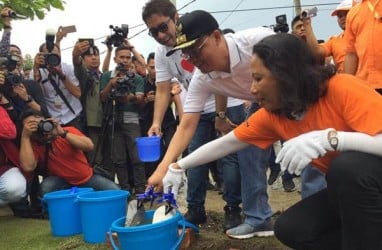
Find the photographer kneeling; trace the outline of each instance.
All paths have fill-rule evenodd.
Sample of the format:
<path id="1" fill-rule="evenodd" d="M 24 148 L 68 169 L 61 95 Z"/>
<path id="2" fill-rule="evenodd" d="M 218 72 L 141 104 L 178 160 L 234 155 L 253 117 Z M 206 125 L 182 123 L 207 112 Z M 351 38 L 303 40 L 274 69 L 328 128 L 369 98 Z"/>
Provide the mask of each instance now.
<path id="1" fill-rule="evenodd" d="M 93 169 L 89 165 L 85 155 L 83 151 L 87 151 L 92 150 L 94 146 L 91 140 L 74 127 L 61 127 L 57 120 L 50 118 L 46 119 L 38 112 L 29 109 L 23 113 L 21 119 L 23 127 L 22 129 L 20 151 L 20 164 L 23 170 L 29 172 L 35 170 L 37 166 L 47 173 L 47 177 L 45 177 L 41 184 L 41 195 L 50 192 L 69 188 L 73 186 L 88 187 L 93 187 L 95 190 L 120 189 L 115 183 L 99 175 L 93 173 Z"/>

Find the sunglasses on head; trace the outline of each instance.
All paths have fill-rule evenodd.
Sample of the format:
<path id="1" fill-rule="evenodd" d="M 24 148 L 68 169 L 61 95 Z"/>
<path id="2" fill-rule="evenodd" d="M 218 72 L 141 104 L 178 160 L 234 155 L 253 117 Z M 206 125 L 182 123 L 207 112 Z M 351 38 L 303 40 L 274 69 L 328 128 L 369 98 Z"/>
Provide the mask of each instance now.
<path id="1" fill-rule="evenodd" d="M 168 28 L 168 24 L 171 19 L 170 17 L 168 20 L 160 24 L 155 28 L 150 28 L 148 34 L 153 37 L 156 37 L 159 33 L 160 32 L 162 33 L 167 32 Z"/>

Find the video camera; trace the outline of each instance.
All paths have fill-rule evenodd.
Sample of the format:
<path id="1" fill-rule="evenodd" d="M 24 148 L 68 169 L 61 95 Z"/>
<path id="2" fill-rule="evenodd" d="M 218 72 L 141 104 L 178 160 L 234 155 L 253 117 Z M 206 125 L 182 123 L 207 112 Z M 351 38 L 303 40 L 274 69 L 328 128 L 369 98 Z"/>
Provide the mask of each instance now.
<path id="1" fill-rule="evenodd" d="M 48 134 L 52 132 L 54 128 L 54 123 L 50 120 L 48 120 L 44 119 L 46 120 L 42 120 L 38 123 L 37 132 L 38 134 L 43 135 Z"/>
<path id="2" fill-rule="evenodd" d="M 46 35 L 46 47 L 48 51 L 48 53 L 45 53 L 44 56 L 45 63 L 44 65 L 40 65 L 40 68 L 45 68 L 48 66 L 55 67 L 61 64 L 61 59 L 59 55 L 52 53 L 53 50 L 55 45 L 54 41 L 55 39 L 55 32 L 51 30 L 47 30 Z"/>
<path id="3" fill-rule="evenodd" d="M 288 23 L 287 22 L 287 18 L 285 14 L 281 15 L 275 16 L 276 24 L 271 26 L 273 28 L 274 32 L 279 33 L 288 33 L 289 29 Z"/>
<path id="4" fill-rule="evenodd" d="M 116 69 L 116 70 L 124 73 L 126 77 L 118 79 L 117 82 L 116 88 L 113 90 L 112 95 L 116 97 L 126 96 L 129 93 L 135 92 L 135 87 L 134 83 L 135 79 L 135 73 L 129 71 L 123 68 L 123 66 L 119 65 L 118 65 Z"/>
<path id="5" fill-rule="evenodd" d="M 129 30 L 129 28 L 127 24 L 122 24 L 121 27 L 110 25 L 109 28 L 115 32 L 102 43 L 104 43 L 109 47 L 113 45 L 114 47 L 118 47 L 122 45 L 124 41 L 127 37 Z"/>
<path id="6" fill-rule="evenodd" d="M 5 83 L 6 85 L 9 84 L 13 86 L 17 86 L 18 85 L 23 81 L 23 77 L 20 75 L 12 73 L 12 71 L 16 69 L 17 64 L 20 60 L 20 58 L 18 56 L 14 55 L 8 55 L 5 57 L 0 57 L 0 69 L 6 71 L 5 76 Z"/>

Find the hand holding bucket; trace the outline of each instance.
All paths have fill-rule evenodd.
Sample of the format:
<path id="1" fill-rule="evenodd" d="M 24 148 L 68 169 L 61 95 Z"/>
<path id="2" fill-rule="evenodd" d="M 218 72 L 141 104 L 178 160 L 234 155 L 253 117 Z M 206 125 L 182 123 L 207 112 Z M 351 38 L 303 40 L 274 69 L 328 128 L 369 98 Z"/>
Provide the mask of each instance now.
<path id="1" fill-rule="evenodd" d="M 139 159 L 143 162 L 154 162 L 160 159 L 160 136 L 151 136 L 149 137 L 140 137 L 136 138 L 137 147 Z"/>

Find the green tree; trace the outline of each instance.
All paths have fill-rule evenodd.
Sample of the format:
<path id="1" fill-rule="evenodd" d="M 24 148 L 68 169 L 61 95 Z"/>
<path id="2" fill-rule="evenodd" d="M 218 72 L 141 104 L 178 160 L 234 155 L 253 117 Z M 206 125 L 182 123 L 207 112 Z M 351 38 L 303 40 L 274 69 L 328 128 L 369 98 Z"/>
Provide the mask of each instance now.
<path id="1" fill-rule="evenodd" d="M 7 6 L 12 9 L 18 14 L 22 15 L 32 20 L 36 17 L 41 20 L 44 19 L 47 10 L 49 12 L 52 8 L 64 10 L 64 6 L 65 2 L 64 0 L 0 0 L 0 8 Z M 0 28 L 3 28 L 3 24 L 0 22 Z"/>

